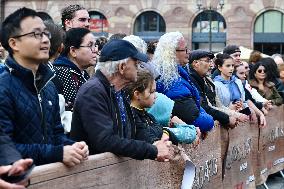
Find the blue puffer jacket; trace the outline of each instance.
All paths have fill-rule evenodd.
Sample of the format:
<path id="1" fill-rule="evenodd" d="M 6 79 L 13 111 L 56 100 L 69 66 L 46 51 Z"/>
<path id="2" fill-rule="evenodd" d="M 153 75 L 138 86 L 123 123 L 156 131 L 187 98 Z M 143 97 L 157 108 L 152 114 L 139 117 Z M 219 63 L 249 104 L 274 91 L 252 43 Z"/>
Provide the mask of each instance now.
<path id="1" fill-rule="evenodd" d="M 58 96 L 55 86 L 50 80 L 54 77 L 54 73 L 44 64 L 40 64 L 37 73 L 37 77 L 36 81 L 32 72 L 32 71 L 21 66 L 12 58 L 9 56 L 5 63 L 6 67 L 4 72 L 0 76 L 0 126 L 12 139 L 16 146 L 17 150 L 21 153 L 24 158 L 29 157 L 33 159 L 36 165 L 62 161 L 63 157 L 63 146 L 69 144 L 73 144 L 74 142 L 66 137 L 60 120 Z"/>
<path id="2" fill-rule="evenodd" d="M 186 71 L 182 66 L 178 65 L 178 71 L 179 75 L 178 80 L 174 81 L 168 88 L 165 87 L 162 81 L 159 80 L 157 83 L 157 92 L 160 92 L 164 94 L 170 98 L 170 99 L 174 100 L 186 97 L 194 97 L 196 104 L 199 109 L 200 105 L 200 99 L 199 92 L 191 81 L 189 77 L 189 75 Z"/>
<path id="3" fill-rule="evenodd" d="M 197 89 L 191 81 L 188 73 L 182 66 L 178 65 L 178 70 L 179 76 L 177 80 L 173 82 L 170 86 L 166 88 L 160 79 L 157 83 L 157 92 L 163 93 L 171 99 L 175 101 L 175 104 L 173 110 L 172 115 L 178 116 L 181 119 L 188 124 L 192 124 L 200 128 L 201 131 L 204 132 L 210 131 L 214 125 L 214 121 L 212 116 L 206 113 L 206 112 L 200 105 L 200 98 L 199 93 Z"/>
<path id="4" fill-rule="evenodd" d="M 5 68 L 5 64 L 2 64 L 1 62 L 0 67 L 0 73 L 4 72 Z"/>

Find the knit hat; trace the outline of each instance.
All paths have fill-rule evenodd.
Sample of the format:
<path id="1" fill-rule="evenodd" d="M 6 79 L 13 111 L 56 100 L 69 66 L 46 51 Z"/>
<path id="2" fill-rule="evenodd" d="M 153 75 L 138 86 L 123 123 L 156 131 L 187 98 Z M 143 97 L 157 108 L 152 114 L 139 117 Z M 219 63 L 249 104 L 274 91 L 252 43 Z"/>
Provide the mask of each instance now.
<path id="1" fill-rule="evenodd" d="M 156 91 L 156 95 L 157 97 L 154 104 L 153 104 L 151 108 L 147 109 L 147 112 L 154 116 L 158 123 L 159 123 L 163 126 L 168 126 L 169 120 L 170 122 L 172 112 L 174 105 L 174 101 L 169 98 L 163 94 L 161 93 L 157 93 Z"/>
<path id="2" fill-rule="evenodd" d="M 226 54 L 230 55 L 236 52 L 241 52 L 240 48 L 238 47 L 240 46 L 234 45 L 230 45 L 226 46 L 223 50 L 223 53 Z"/>

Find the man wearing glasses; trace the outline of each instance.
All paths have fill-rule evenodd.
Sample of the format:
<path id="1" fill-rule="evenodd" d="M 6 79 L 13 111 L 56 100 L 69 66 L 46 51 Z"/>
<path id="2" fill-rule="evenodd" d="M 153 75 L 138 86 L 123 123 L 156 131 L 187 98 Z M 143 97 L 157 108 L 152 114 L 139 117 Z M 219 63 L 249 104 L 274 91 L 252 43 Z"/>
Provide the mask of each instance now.
<path id="1" fill-rule="evenodd" d="M 56 162 L 62 162 L 69 166 L 73 166 L 83 161 L 88 155 L 88 146 L 83 142 L 75 142 L 66 138 L 64 134 L 59 114 L 58 97 L 54 84 L 50 82 L 54 75 L 44 63 L 49 58 L 50 38 L 51 37 L 44 24 L 35 11 L 27 8 L 21 8 L 16 11 L 7 17 L 2 24 L 1 38 L 1 42 L 4 48 L 9 52 L 9 56 L 5 62 L 5 69 L 0 78 L 0 126 L 7 135 L 11 137 L 18 151 L 22 154 L 23 158 L 32 158 L 37 166 L 38 165 Z"/>
<path id="2" fill-rule="evenodd" d="M 216 109 L 216 98 L 215 87 L 212 81 L 209 80 L 206 76 L 210 67 L 210 63 L 213 58 L 214 58 L 214 54 L 206 51 L 200 50 L 195 50 L 190 53 L 189 60 L 188 69 L 191 81 L 192 81 L 198 90 L 200 95 L 201 106 L 203 107 L 206 112 L 212 116 L 214 120 L 218 120 L 222 125 L 226 127 L 228 126 L 232 128 L 236 126 L 236 117 L 231 116 Z"/>
<path id="3" fill-rule="evenodd" d="M 83 7 L 77 4 L 73 5 L 70 5 L 66 7 L 62 10 L 61 16 L 62 24 L 64 30 L 67 31 L 72 28 L 85 28 L 89 29 L 90 25 L 90 17 L 88 11 Z"/>

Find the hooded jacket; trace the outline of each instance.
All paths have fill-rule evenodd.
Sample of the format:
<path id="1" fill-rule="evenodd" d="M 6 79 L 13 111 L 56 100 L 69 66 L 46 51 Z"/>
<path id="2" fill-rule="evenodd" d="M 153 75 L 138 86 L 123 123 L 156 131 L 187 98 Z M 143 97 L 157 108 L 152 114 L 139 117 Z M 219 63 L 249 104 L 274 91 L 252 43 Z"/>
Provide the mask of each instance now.
<path id="1" fill-rule="evenodd" d="M 66 57 L 64 56 L 59 56 L 54 62 L 54 69 L 58 78 L 63 86 L 63 95 L 65 99 L 66 103 L 71 104 L 65 109 L 70 111 L 73 107 L 74 102 L 76 97 L 76 95 L 79 89 L 90 77 L 86 71 L 82 71 L 71 61 Z M 61 87 L 57 85 L 57 89 Z"/>
<path id="2" fill-rule="evenodd" d="M 139 159 L 156 159 L 158 151 L 155 146 L 144 141 L 135 140 L 136 128 L 134 117 L 128 101 L 124 95 L 124 105 L 126 110 L 127 122 L 127 129 L 123 129 L 123 126 L 121 118 L 121 114 L 116 100 L 114 86 L 109 83 L 109 82 L 102 72 L 98 70 L 92 78 L 88 81 L 79 89 L 75 103 L 72 121 L 70 136 L 73 139 L 78 141 L 85 140 L 88 146 L 89 146 L 90 154 L 94 154 L 106 152 L 111 152 L 117 155 Z M 123 130 L 129 131 L 125 134 Z"/>
<path id="3" fill-rule="evenodd" d="M 230 80 L 224 80 L 220 75 L 215 77 L 214 82 L 216 93 L 219 98 L 221 102 L 224 106 L 229 107 L 230 103 L 234 102 L 231 99 L 231 95 L 235 95 L 232 90 L 230 87 L 230 84 L 234 84 L 236 88 L 232 88 L 240 95 L 236 95 L 237 96 L 241 95 L 239 96 L 241 97 L 237 100 L 242 100 L 244 107 L 248 107 L 248 106 L 245 99 L 245 93 L 244 88 L 242 82 L 233 75 Z"/>
<path id="4" fill-rule="evenodd" d="M 21 66 L 12 58 L 8 57 L 6 61 L 6 70 L 1 74 L 0 81 L 0 125 L 6 134 L 11 137 L 18 151 L 22 154 L 23 158 L 32 158 L 37 166 L 38 165 L 63 161 L 63 146 L 75 143 L 71 140 L 67 139 L 64 133 L 60 118 L 57 91 L 51 80 L 54 76 L 54 74 L 46 65 L 42 64 L 39 65 L 37 73 L 35 77 L 31 70 L 29 70 Z"/>

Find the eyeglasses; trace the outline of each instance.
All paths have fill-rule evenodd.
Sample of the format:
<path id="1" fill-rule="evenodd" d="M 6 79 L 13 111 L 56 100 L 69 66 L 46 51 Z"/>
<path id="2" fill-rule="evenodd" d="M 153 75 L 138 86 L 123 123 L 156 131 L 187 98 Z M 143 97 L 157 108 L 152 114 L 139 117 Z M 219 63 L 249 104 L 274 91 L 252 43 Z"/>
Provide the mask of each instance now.
<path id="1" fill-rule="evenodd" d="M 44 35 L 49 39 L 51 39 L 51 33 L 48 31 L 44 31 L 42 32 L 31 32 L 24 34 L 11 37 L 14 38 L 18 38 L 29 35 L 32 35 L 34 38 L 42 40 L 40 39 L 42 39 Z"/>
<path id="2" fill-rule="evenodd" d="M 190 50 L 186 48 L 184 49 L 176 49 L 176 51 L 180 52 L 184 51 L 188 54 L 190 51 Z"/>
<path id="3" fill-rule="evenodd" d="M 210 63 L 212 61 L 209 59 L 199 59 L 199 61 L 202 61 L 206 63 Z"/>
<path id="4" fill-rule="evenodd" d="M 258 69 L 257 72 L 260 73 L 266 73 L 266 70 L 264 69 Z"/>
<path id="5" fill-rule="evenodd" d="M 95 43 L 91 43 L 88 45 L 81 45 L 78 47 L 85 47 L 89 48 L 92 52 L 96 52 L 97 50 L 97 45 Z"/>

